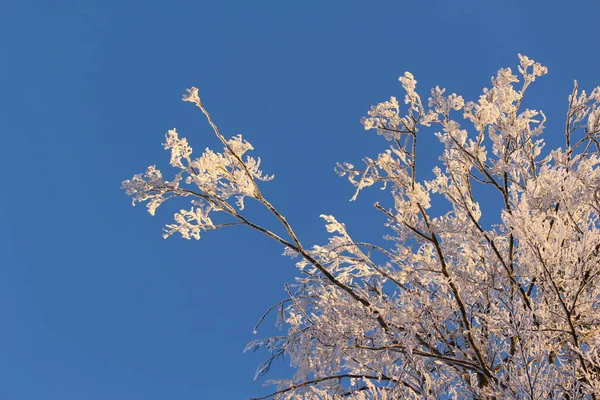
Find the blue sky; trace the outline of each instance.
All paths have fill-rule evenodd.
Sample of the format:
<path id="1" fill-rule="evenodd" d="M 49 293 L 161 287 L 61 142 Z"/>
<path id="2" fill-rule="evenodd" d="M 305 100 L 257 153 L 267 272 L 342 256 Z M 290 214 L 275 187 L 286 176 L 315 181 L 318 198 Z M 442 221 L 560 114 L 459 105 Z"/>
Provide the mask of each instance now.
<path id="1" fill-rule="evenodd" d="M 551 144 L 560 143 L 567 98 L 575 78 L 588 90 L 600 83 L 597 32 L 598 1 L 516 1 L 162 1 L 62 1 L 3 0 L 0 4 L 0 114 L 2 187 L 0 194 L 0 398 L 14 400 L 45 399 L 243 399 L 269 392 L 252 379 L 256 366 L 267 354 L 241 354 L 246 342 L 276 332 L 269 318 L 256 336 L 251 333 L 253 325 L 267 308 L 286 296 L 282 285 L 295 277 L 293 262 L 280 256 L 281 247 L 249 231 L 234 229 L 206 234 L 200 242 L 161 238 L 162 227 L 181 204 L 166 206 L 152 219 L 142 207 L 132 208 L 119 183 L 153 164 L 168 170 L 168 155 L 161 147 L 166 130 L 175 127 L 190 140 L 197 152 L 206 147 L 221 149 L 198 109 L 179 100 L 186 87 L 198 86 L 205 104 L 226 136 L 243 133 L 263 159 L 264 171 L 277 177 L 263 186 L 266 194 L 295 227 L 305 244 L 321 243 L 327 237 L 319 213 L 333 214 L 360 239 L 382 235 L 382 218 L 370 207 L 377 191 L 349 204 L 352 188 L 332 171 L 337 161 L 359 162 L 363 156 L 374 156 L 386 146 L 382 139 L 364 131 L 358 121 L 374 103 L 402 94 L 397 79 L 406 69 L 416 75 L 423 98 L 435 84 L 474 99 L 500 67 L 516 65 L 518 51 L 548 66 L 549 74 L 532 86 L 527 105 L 544 110 L 550 118 L 546 138 Z M 437 141 L 431 134 L 421 148 L 433 160 Z M 281 361 L 267 378 L 277 378 L 290 372 Z M 259 219 L 267 215 L 251 209 Z"/>

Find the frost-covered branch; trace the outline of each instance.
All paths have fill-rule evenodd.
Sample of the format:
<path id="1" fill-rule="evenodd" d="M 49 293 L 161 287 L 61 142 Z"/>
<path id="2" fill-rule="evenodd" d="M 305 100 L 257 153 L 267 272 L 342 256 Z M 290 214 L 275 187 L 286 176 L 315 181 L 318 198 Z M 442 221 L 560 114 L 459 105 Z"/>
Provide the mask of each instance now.
<path id="1" fill-rule="evenodd" d="M 363 167 L 344 161 L 335 170 L 356 188 L 351 201 L 369 187 L 380 185 L 390 197 L 374 204 L 389 231 L 380 242 L 379 233 L 351 230 L 331 215 L 322 215 L 329 237 L 326 243 L 308 246 L 298 238 L 292 223 L 261 193 L 262 182 L 274 178 L 261 172 L 260 159 L 247 155 L 254 148 L 239 135 L 226 140 L 202 103 L 194 87 L 183 98 L 200 108 L 223 147 L 221 153 L 207 149 L 196 159 L 188 142 L 173 129 L 167 133 L 165 147 L 171 154 L 170 164 L 176 171 L 168 181 L 154 165 L 122 184 L 135 203 L 144 202 L 152 216 L 163 202 L 181 197 L 191 201 L 191 208 L 179 211 L 165 230 L 165 238 L 177 233 L 188 239 L 199 239 L 201 233 L 231 226 L 246 226 L 280 243 L 302 273 L 293 284 L 284 285 L 288 298 L 270 308 L 255 328 L 275 309 L 284 334 L 251 342 L 246 350 L 266 349 L 270 356 L 257 368 L 256 379 L 267 373 L 275 360 L 287 356 L 296 372 L 291 379 L 270 382 L 278 389 L 261 399 L 336 398 L 574 399 L 599 399 L 600 391 L 600 86 L 587 93 L 576 83 L 568 99 L 564 147 L 546 151 L 542 135 L 546 127 L 546 114 L 522 106 L 528 86 L 547 73 L 546 67 L 520 54 L 517 72 L 503 67 L 476 101 L 467 101 L 459 95 L 435 86 L 426 102 L 421 100 L 414 75 L 406 73 L 399 79 L 405 94 L 402 100 L 393 97 L 371 108 L 361 123 L 385 138 L 388 147 L 375 156 L 365 157 Z M 249 197 L 275 216 L 274 226 L 247 218 L 243 203 Z M 433 179 L 420 179 L 427 167 L 418 153 L 436 150 L 431 138 L 439 139 L 439 162 L 432 168 Z"/>

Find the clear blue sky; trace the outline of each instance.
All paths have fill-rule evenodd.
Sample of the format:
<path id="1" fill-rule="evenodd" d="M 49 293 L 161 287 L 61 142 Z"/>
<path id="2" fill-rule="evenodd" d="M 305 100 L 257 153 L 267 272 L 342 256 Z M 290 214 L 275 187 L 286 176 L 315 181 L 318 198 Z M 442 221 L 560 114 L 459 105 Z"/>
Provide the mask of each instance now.
<path id="1" fill-rule="evenodd" d="M 268 307 L 286 296 L 282 286 L 296 275 L 291 260 L 280 257 L 281 247 L 240 228 L 206 234 L 200 242 L 161 238 L 161 228 L 181 204 L 161 209 L 153 219 L 140 207 L 132 208 L 119 183 L 153 163 L 167 170 L 168 155 L 161 147 L 165 131 L 176 126 L 198 151 L 208 146 L 220 149 L 200 112 L 179 99 L 185 88 L 197 85 L 206 105 L 227 137 L 241 132 L 253 143 L 266 171 L 277 177 L 265 185 L 266 194 L 282 210 L 307 244 L 320 243 L 327 237 L 319 213 L 335 214 L 361 239 L 381 235 L 381 217 L 370 208 L 370 197 L 349 204 L 352 188 L 332 171 L 336 161 L 358 162 L 364 156 L 375 156 L 385 145 L 381 138 L 365 133 L 358 121 L 371 104 L 402 94 L 397 79 L 407 69 L 415 74 L 424 97 L 435 84 L 474 98 L 500 67 L 516 65 L 519 51 L 548 66 L 551 73 L 534 84 L 529 97 L 532 107 L 545 109 L 551 119 L 547 139 L 558 142 L 573 78 L 588 90 L 599 84 L 598 21 L 600 5 L 597 1 L 309 1 L 68 1 L 0 0 L 0 165 L 3 180 L 0 193 L 0 400 L 243 399 L 269 391 L 252 380 L 256 366 L 266 354 L 241 354 L 246 342 L 275 332 L 270 318 L 256 337 L 251 327 Z M 267 378 L 276 378 L 289 371 L 281 361 Z M 437 145 L 432 135 L 422 148 Z"/>

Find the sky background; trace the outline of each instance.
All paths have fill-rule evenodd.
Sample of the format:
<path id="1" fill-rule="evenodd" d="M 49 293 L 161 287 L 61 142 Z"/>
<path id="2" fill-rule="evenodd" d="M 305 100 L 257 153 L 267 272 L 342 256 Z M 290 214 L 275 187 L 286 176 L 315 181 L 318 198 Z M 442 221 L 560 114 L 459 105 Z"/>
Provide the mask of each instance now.
<path id="1" fill-rule="evenodd" d="M 288 219 L 306 245 L 321 243 L 328 237 L 318 214 L 334 214 L 358 240 L 383 235 L 382 218 L 370 205 L 381 192 L 374 190 L 351 204 L 352 187 L 332 171 L 337 161 L 359 162 L 363 156 L 375 156 L 386 147 L 382 138 L 364 130 L 358 122 L 372 104 L 403 94 L 396 78 L 408 70 L 415 74 L 423 99 L 436 84 L 474 100 L 500 67 L 516 66 L 519 51 L 546 65 L 550 72 L 531 87 L 525 106 L 544 110 L 549 118 L 546 139 L 553 145 L 560 145 L 567 100 L 575 78 L 588 90 L 599 84 L 598 19 L 600 4 L 596 1 L 371 1 L 130 1 L 0 0 L 0 166 L 2 173 L 0 201 L 0 399 L 18 400 L 153 399 L 244 399 L 270 392 L 253 378 L 255 368 L 267 353 L 241 354 L 247 342 L 276 333 L 270 317 L 255 336 L 251 328 L 269 306 L 285 298 L 284 283 L 292 281 L 296 271 L 291 260 L 281 257 L 281 247 L 252 232 L 237 228 L 207 233 L 199 242 L 161 238 L 161 228 L 185 202 L 164 206 L 152 219 L 143 206 L 133 207 L 119 184 L 152 164 L 168 172 L 169 154 L 162 149 L 165 131 L 174 127 L 188 138 L 198 154 L 206 147 L 222 149 L 198 109 L 179 100 L 185 89 L 194 85 L 225 136 L 243 133 L 263 159 L 263 170 L 277 177 L 263 186 L 266 195 Z M 420 144 L 429 163 L 441 147 L 432 134 L 424 134 Z M 277 363 L 267 378 L 289 377 L 286 360 Z M 251 206 L 249 212 L 268 225 L 274 221 Z"/>

